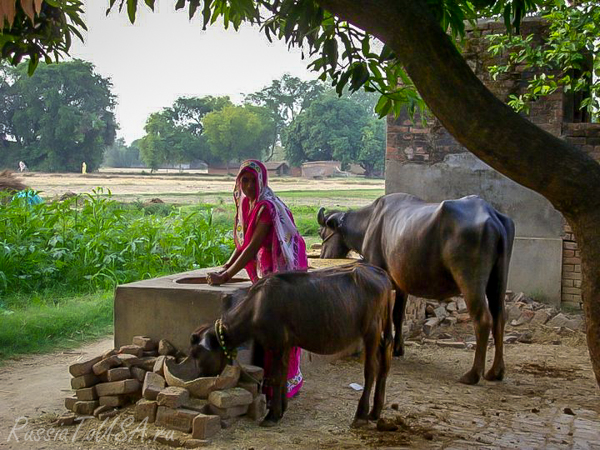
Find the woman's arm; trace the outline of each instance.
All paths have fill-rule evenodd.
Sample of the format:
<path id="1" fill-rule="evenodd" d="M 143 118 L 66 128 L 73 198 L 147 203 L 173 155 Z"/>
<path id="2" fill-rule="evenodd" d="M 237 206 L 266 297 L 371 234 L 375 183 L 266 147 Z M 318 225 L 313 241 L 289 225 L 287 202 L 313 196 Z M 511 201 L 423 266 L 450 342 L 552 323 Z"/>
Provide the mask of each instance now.
<path id="1" fill-rule="evenodd" d="M 247 265 L 256 255 L 262 243 L 270 230 L 271 224 L 268 222 L 257 220 L 257 224 L 249 244 L 239 255 L 230 267 L 228 267 L 226 271 L 219 273 L 209 273 L 207 276 L 209 285 L 217 285 L 225 283 Z M 264 214 L 263 210 L 260 214 Z"/>

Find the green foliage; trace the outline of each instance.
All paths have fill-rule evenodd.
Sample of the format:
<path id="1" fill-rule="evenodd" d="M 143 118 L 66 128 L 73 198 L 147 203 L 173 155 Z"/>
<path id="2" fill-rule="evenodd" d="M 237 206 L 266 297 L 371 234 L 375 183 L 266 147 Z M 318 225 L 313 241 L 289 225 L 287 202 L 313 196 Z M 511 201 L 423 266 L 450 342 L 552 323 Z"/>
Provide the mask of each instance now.
<path id="1" fill-rule="evenodd" d="M 48 64 L 52 62 L 52 57 L 56 61 L 69 52 L 73 36 L 74 35 L 83 41 L 81 31 L 87 30 L 86 26 L 81 17 L 83 13 L 83 2 L 79 0 L 44 0 L 41 4 L 41 8 L 36 8 L 36 15 L 31 11 L 27 11 L 22 7 L 29 2 L 14 0 L 3 0 L 4 14 L 9 8 L 9 4 L 14 2 L 15 15 L 11 22 L 9 17 L 5 23 L 3 17 L 0 36 L 0 43 L 2 59 L 6 59 L 14 66 L 18 65 L 24 56 L 29 57 L 28 74 L 32 75 L 42 58 Z"/>
<path id="2" fill-rule="evenodd" d="M 140 159 L 139 140 L 134 142 L 129 146 L 126 145 L 123 138 L 119 138 L 109 147 L 105 150 L 104 159 L 102 165 L 108 167 L 113 167 L 126 168 L 135 166 L 141 163 Z"/>
<path id="3" fill-rule="evenodd" d="M 275 128 L 270 147 L 270 154 L 264 159 L 270 160 L 273 156 L 277 142 L 281 141 L 282 135 L 285 129 L 295 118 L 300 113 L 309 106 L 311 102 L 317 98 L 324 92 L 325 88 L 324 84 L 316 80 L 304 81 L 285 73 L 280 80 L 273 80 L 270 85 L 257 92 L 250 94 L 245 97 L 246 102 L 267 108 L 271 113 L 275 124 Z"/>
<path id="4" fill-rule="evenodd" d="M 530 103 L 541 97 L 551 94 L 561 87 L 566 92 L 582 93 L 584 98 L 580 105 L 591 115 L 597 114 L 599 106 L 600 84 L 598 77 L 600 73 L 600 61 L 598 57 L 592 57 L 600 52 L 600 9 L 597 1 L 588 1 L 578 2 L 576 7 L 564 0 L 555 0 L 544 6 L 542 17 L 548 22 L 548 32 L 542 46 L 534 44 L 534 35 L 525 36 L 497 34 L 488 36 L 490 43 L 489 50 L 492 55 L 496 55 L 508 53 L 508 64 L 492 66 L 488 69 L 494 78 L 513 69 L 517 65 L 524 66 L 525 70 L 536 72 L 524 93 L 510 96 L 509 104 L 516 110 L 528 112 Z"/>
<path id="5" fill-rule="evenodd" d="M 7 143 L 12 143 L 10 150 L 19 154 L 19 159 L 25 161 L 29 168 L 48 171 L 80 171 L 82 161 L 86 162 L 89 172 L 97 169 L 102 161 L 105 147 L 112 144 L 115 138 L 116 126 L 113 110 L 115 104 L 110 81 L 95 73 L 93 64 L 78 60 L 51 65 L 41 64 L 33 76 L 28 76 L 25 63 L 16 68 L 4 67 L 0 83 L 0 138 Z"/>
<path id="6" fill-rule="evenodd" d="M 214 157 L 222 161 L 239 161 L 250 158 L 260 158 L 268 152 L 276 127 L 271 113 L 265 108 L 249 105 L 242 106 L 227 106 L 220 110 L 207 114 L 204 119 L 204 133 Z"/>
<path id="7" fill-rule="evenodd" d="M 154 171 L 164 164 L 180 164 L 197 160 L 209 161 L 213 159 L 208 146 L 206 138 L 203 134 L 204 128 L 203 122 L 206 115 L 212 112 L 217 111 L 231 104 L 229 97 L 213 97 L 209 96 L 202 98 L 190 98 L 182 97 L 177 99 L 172 107 L 166 108 L 159 112 L 151 114 L 146 123 L 145 130 L 147 134 L 139 142 L 140 155 L 143 161 Z"/>
<path id="8" fill-rule="evenodd" d="M 329 94 L 315 101 L 293 121 L 286 131 L 283 142 L 286 149 L 287 158 L 292 164 L 299 165 L 306 161 L 333 160 L 339 160 L 345 165 L 355 162 L 359 164 L 366 170 L 367 176 L 373 176 L 377 171 L 382 172 L 385 152 L 385 130 L 384 123 L 375 119 L 365 106 L 357 103 L 352 98 L 340 97 Z"/>
<path id="9" fill-rule="evenodd" d="M 5 297 L 0 305 L 0 361 L 15 355 L 27 353 L 37 353 L 57 348 L 72 348 L 92 339 L 109 334 L 113 327 L 113 291 L 102 292 L 89 295 L 73 297 L 60 295 L 53 290 L 29 295 L 16 295 Z"/>
<path id="10" fill-rule="evenodd" d="M 224 260 L 232 249 L 232 240 L 229 231 L 213 225 L 210 211 L 182 211 L 174 210 L 164 217 L 151 215 L 132 209 L 124 209 L 100 188 L 92 194 L 59 202 L 29 205 L 22 199 L 12 198 L 0 211 L 0 294 L 37 291 L 57 285 L 70 285 L 74 291 L 91 292 L 135 280 L 151 278 L 167 272 L 180 272 L 199 267 L 215 266 Z"/>

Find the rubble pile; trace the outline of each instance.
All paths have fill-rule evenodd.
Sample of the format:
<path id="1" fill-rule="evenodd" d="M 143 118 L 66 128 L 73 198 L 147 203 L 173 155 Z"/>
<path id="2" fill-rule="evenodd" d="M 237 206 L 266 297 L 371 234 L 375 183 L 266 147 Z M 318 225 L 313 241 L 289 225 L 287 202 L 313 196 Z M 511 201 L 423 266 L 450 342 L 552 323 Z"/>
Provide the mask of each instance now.
<path id="1" fill-rule="evenodd" d="M 564 333 L 585 332 L 585 325 L 583 316 L 564 313 L 551 306 L 534 300 L 523 293 L 515 294 L 507 290 L 505 308 L 507 331 L 504 342 L 509 343 L 521 342 L 526 343 L 531 342 L 531 334 L 530 329 L 541 327 L 555 331 L 560 334 Z M 405 323 L 405 334 L 415 339 L 421 339 L 426 342 L 434 338 L 448 341 L 453 336 L 449 334 L 457 324 L 470 324 L 471 320 L 465 300 L 461 297 L 455 297 L 442 301 L 410 297 L 407 307 L 407 317 Z M 469 342 L 444 342 L 436 341 L 441 345 L 469 347 Z"/>
<path id="2" fill-rule="evenodd" d="M 130 405 L 134 408 L 134 419 L 139 422 L 144 420 L 157 426 L 190 434 L 192 439 L 205 440 L 215 435 L 223 428 L 229 427 L 238 417 L 247 416 L 254 420 L 261 420 L 267 412 L 266 397 L 261 392 L 264 373 L 262 368 L 248 365 L 227 365 L 220 375 L 213 377 L 198 377 L 199 371 L 194 360 L 180 353 L 166 340 L 157 342 L 147 337 L 135 336 L 132 344 L 108 351 L 92 359 L 69 366 L 72 387 L 76 396 L 65 398 L 65 407 L 72 412 L 58 418 L 58 425 L 72 425 L 79 416 L 93 416 L 101 420 L 117 415 L 120 409 Z"/>

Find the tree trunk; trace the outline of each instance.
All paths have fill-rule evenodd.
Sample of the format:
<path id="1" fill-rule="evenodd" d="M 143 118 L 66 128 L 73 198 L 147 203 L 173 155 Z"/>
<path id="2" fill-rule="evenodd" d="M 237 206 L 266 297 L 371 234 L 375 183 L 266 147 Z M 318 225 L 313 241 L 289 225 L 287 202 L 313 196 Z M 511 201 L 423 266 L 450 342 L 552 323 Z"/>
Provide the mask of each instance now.
<path id="1" fill-rule="evenodd" d="M 516 113 L 492 94 L 475 75 L 428 9 L 425 0 L 319 0 L 323 7 L 337 16 L 368 32 L 393 48 L 427 105 L 455 139 L 479 158 L 506 176 L 546 197 L 569 221 L 581 246 L 583 281 L 583 298 L 587 324 L 587 339 L 593 368 L 600 386 L 600 165 L 588 155 L 536 126 Z"/>

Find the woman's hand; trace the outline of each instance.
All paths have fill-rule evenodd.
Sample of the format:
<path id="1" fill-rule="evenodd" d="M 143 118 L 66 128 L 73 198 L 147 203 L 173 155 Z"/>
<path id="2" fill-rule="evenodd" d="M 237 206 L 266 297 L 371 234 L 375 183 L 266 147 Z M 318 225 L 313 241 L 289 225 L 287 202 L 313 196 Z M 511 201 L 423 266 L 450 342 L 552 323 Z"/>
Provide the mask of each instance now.
<path id="1" fill-rule="evenodd" d="M 212 272 L 207 274 L 207 284 L 212 285 L 220 285 L 226 283 L 229 279 L 230 278 L 226 271 L 223 271 L 219 272 Z"/>

